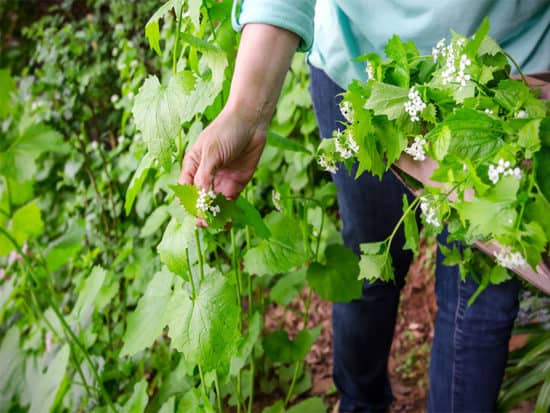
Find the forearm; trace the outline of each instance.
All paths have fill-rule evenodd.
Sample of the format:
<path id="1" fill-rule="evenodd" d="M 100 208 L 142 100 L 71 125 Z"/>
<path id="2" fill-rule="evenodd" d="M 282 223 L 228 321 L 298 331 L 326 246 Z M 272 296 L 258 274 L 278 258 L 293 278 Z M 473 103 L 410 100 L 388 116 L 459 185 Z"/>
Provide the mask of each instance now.
<path id="1" fill-rule="evenodd" d="M 248 24 L 244 27 L 238 53 L 229 97 L 226 108 L 237 111 L 250 118 L 250 125 L 261 131 L 266 130 L 273 115 L 281 89 L 293 55 L 299 43 L 300 39 L 296 34 L 281 28 L 265 24 Z"/>

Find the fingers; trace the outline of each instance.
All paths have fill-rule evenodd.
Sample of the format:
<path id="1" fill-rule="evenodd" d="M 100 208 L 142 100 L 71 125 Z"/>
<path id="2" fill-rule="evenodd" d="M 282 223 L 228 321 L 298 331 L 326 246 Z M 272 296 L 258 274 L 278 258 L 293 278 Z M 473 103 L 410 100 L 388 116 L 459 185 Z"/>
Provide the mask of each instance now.
<path id="1" fill-rule="evenodd" d="M 194 176 L 194 184 L 199 187 L 208 190 L 211 188 L 216 170 L 222 162 L 220 158 L 216 143 L 216 140 L 211 143 L 204 144 L 201 153 L 200 162 Z"/>
<path id="2" fill-rule="evenodd" d="M 199 164 L 200 155 L 195 148 L 191 148 L 184 157 L 182 161 L 182 167 L 178 181 L 179 184 L 193 184 L 194 180 Z"/>

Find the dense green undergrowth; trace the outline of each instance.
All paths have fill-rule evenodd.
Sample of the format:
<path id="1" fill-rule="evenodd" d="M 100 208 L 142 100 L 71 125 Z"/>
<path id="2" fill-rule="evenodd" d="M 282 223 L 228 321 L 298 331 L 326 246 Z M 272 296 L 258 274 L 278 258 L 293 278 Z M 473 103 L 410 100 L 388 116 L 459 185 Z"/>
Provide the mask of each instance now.
<path id="1" fill-rule="evenodd" d="M 161 7 L 151 0 L 137 2 L 93 0 L 81 2 L 66 0 L 47 7 L 41 4 L 28 14 L 26 1 L 0 4 L 0 18 L 9 23 L 1 34 L 0 97 L 0 411 L 69 411 L 174 412 L 251 411 L 257 395 L 272 395 L 274 403 L 265 413 L 325 411 L 321 398 L 299 399 L 311 386 L 311 378 L 303 359 L 320 332 L 320 325 L 289 338 L 287 331 L 266 331 L 263 324 L 266 308 L 273 303 L 286 307 L 306 287 L 303 318 L 306 326 L 312 291 L 332 301 L 348 301 L 360 295 L 359 259 L 341 244 L 333 183 L 317 168 L 314 155 L 319 140 L 307 87 L 307 68 L 302 54 L 294 58 L 268 137 L 268 144 L 252 181 L 235 204 L 227 205 L 207 229 L 197 229 L 192 215 L 196 191 L 175 187 L 183 151 L 220 111 L 227 96 L 238 40 L 230 24 L 231 1 L 170 1 Z M 223 227 L 227 217 L 234 221 L 230 231 Z M 529 388 L 538 391 L 538 379 Z"/>

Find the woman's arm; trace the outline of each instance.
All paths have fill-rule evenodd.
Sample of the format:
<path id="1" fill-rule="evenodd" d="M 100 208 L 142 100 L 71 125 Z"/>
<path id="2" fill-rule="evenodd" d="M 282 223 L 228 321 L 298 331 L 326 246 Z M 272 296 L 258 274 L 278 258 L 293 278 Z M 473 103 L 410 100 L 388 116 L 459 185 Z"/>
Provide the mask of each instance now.
<path id="1" fill-rule="evenodd" d="M 187 184 L 193 184 L 206 189 L 213 187 L 214 191 L 223 193 L 227 198 L 236 198 L 253 175 L 265 144 L 267 129 L 273 115 L 280 92 L 293 55 L 301 39 L 292 32 L 266 24 L 247 24 L 243 29 L 228 101 L 220 113 L 208 127 L 203 131 L 194 145 L 189 149 L 184 157 L 179 182 Z"/>

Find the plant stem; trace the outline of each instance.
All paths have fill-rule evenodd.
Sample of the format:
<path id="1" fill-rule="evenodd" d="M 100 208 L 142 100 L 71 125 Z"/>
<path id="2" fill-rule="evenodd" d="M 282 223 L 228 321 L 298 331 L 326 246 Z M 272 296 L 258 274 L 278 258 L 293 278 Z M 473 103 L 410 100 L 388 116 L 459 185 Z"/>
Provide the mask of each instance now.
<path id="1" fill-rule="evenodd" d="M 207 389 L 205 380 L 201 365 L 199 364 L 198 363 L 199 374 L 201 382 L 201 388 L 205 402 L 209 400 L 208 395 L 208 389 Z"/>
<path id="2" fill-rule="evenodd" d="M 417 205 L 420 201 L 420 197 L 416 197 L 411 203 L 405 212 L 404 212 L 395 226 L 392 232 L 388 238 L 387 237 L 388 243 L 387 250 L 389 254 L 389 252 L 391 244 L 399 228 L 408 214 L 414 209 L 415 209 Z"/>
<path id="3" fill-rule="evenodd" d="M 177 49 L 178 49 L 181 30 L 182 19 L 183 13 L 183 1 L 182 4 L 180 8 L 177 26 L 176 36 L 174 44 L 172 60 L 172 70 L 174 75 L 176 74 L 177 64 Z"/>
<path id="4" fill-rule="evenodd" d="M 199 284 L 202 283 L 204 276 L 204 261 L 202 253 L 201 248 L 199 233 L 198 229 L 194 229 L 196 230 L 194 231 L 196 244 L 199 260 L 199 269 L 200 273 Z"/>
<path id="5" fill-rule="evenodd" d="M 80 350 L 90 367 L 99 387 L 104 400 L 108 405 L 112 411 L 117 412 L 110 397 L 103 385 L 96 367 L 84 346 L 76 336 L 59 310 L 50 295 L 46 294 L 46 300 L 54 312 L 60 322 L 65 333 L 70 337 Z M 22 258 L 27 268 L 27 274 L 33 283 L 38 287 L 40 287 L 39 277 L 35 276 L 29 259 L 24 253 L 14 238 L 5 229 L 0 227 L 0 233 L 9 240 Z M 46 272 L 50 275 L 46 267 Z"/>
<path id="6" fill-rule="evenodd" d="M 526 79 L 524 74 L 520 66 L 514 58 L 509 53 L 504 50 L 502 50 L 504 54 L 513 64 L 517 70 L 521 77 L 525 85 L 528 85 L 527 79 Z"/>
<path id="7" fill-rule="evenodd" d="M 251 358 L 251 376 L 249 384 L 249 397 L 248 404 L 247 413 L 252 413 L 252 409 L 254 396 L 254 384 L 255 368 L 253 352 L 252 351 Z"/>
<path id="8" fill-rule="evenodd" d="M 188 268 L 188 272 L 189 282 L 191 286 L 193 298 L 196 298 L 197 294 L 197 292 L 194 284 L 193 275 L 191 269 L 191 264 L 189 256 L 189 251 L 187 247 L 185 250 L 185 251 Z"/>
<path id="9" fill-rule="evenodd" d="M 233 226 L 230 231 L 231 244 L 232 252 L 232 262 L 233 270 L 235 275 L 237 295 L 237 299 L 239 307 L 242 312 L 241 291 L 241 281 L 239 264 L 237 254 L 237 249 L 235 237 L 235 231 Z"/>
<path id="10" fill-rule="evenodd" d="M 215 382 L 214 380 L 216 392 L 216 396 L 218 411 L 219 413 L 223 413 L 221 402 L 221 395 L 219 383 L 218 378 L 217 372 L 215 375 Z M 241 405 L 239 404 L 238 404 L 239 406 Z"/>
<path id="11" fill-rule="evenodd" d="M 297 361 L 295 366 L 291 383 L 284 402 L 285 408 L 292 396 L 298 376 L 298 374 L 302 361 Z M 305 331 L 307 328 L 307 324 L 309 319 L 309 315 L 312 297 L 313 290 L 309 287 L 308 295 L 306 299 L 304 316 L 303 317 L 303 327 L 302 331 Z"/>

